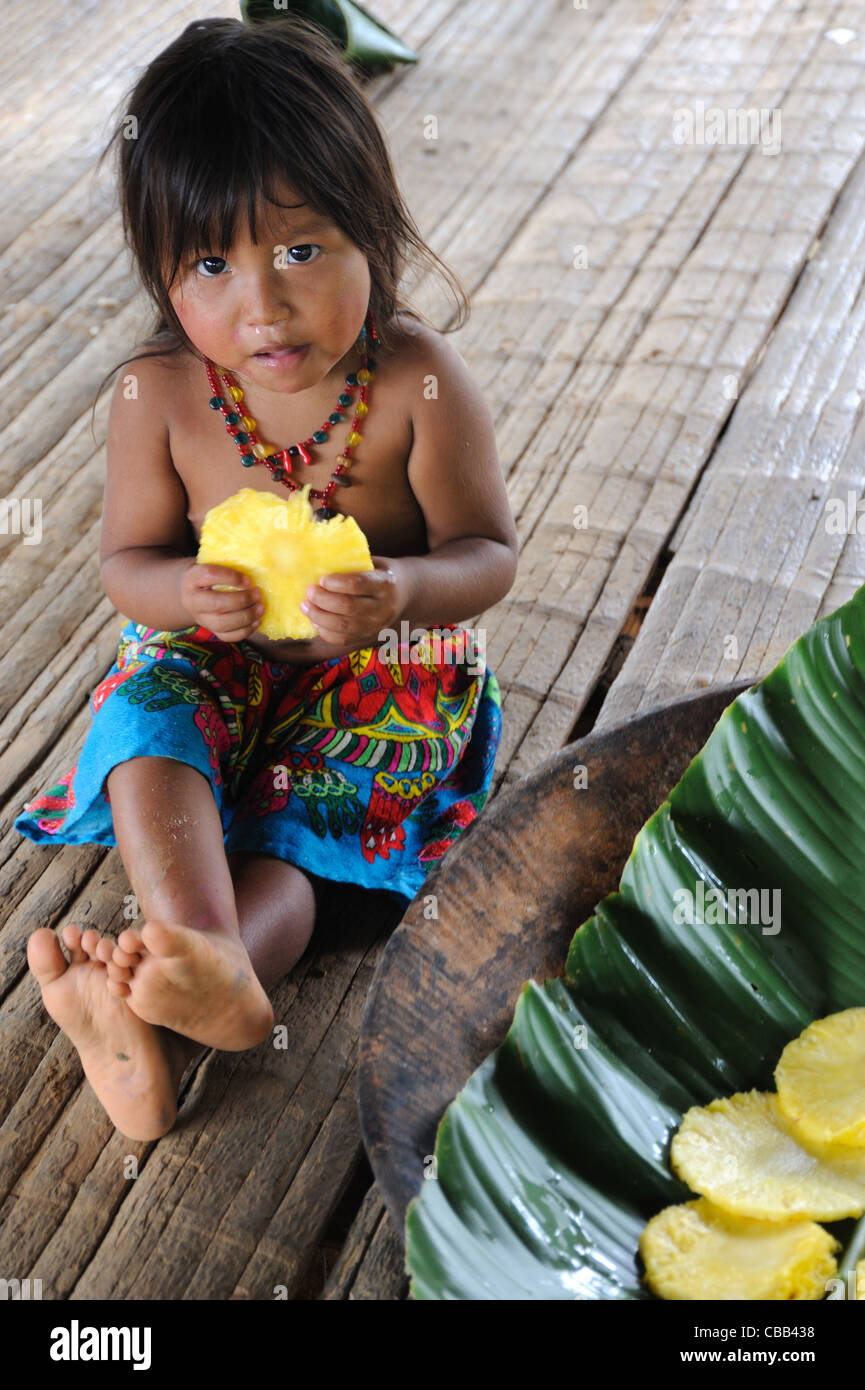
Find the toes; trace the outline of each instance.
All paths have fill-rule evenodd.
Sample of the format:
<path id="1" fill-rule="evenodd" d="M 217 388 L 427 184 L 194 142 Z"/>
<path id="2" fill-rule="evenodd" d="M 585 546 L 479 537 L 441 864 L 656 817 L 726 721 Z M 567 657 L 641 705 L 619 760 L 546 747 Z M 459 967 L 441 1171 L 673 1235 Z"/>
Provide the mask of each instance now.
<path id="1" fill-rule="evenodd" d="M 188 941 L 186 937 L 187 928 L 167 924 L 156 919 L 144 924 L 141 930 L 142 947 L 155 956 L 182 955 L 188 947 Z"/>
<path id="2" fill-rule="evenodd" d="M 75 924 L 67 923 L 61 930 L 62 941 L 69 951 L 71 964 L 82 964 L 89 958 L 81 945 L 82 935 L 80 928 Z"/>
<path id="3" fill-rule="evenodd" d="M 55 932 L 47 928 L 40 928 L 31 935 L 28 941 L 27 953 L 29 967 L 41 986 L 49 985 L 65 973 L 68 967 Z"/>
<path id="4" fill-rule="evenodd" d="M 101 936 L 96 944 L 95 953 L 96 958 L 107 965 L 112 959 L 115 946 L 113 938 L 106 936 Z"/>
<path id="5" fill-rule="evenodd" d="M 119 946 L 115 946 L 111 958 L 115 966 L 129 970 L 139 963 L 141 958 L 137 953 L 133 954 L 121 949 Z"/>
<path id="6" fill-rule="evenodd" d="M 80 942 L 81 948 L 88 958 L 92 960 L 98 959 L 96 952 L 100 939 L 99 933 L 94 928 L 88 928 L 82 933 Z"/>
<path id="7" fill-rule="evenodd" d="M 127 928 L 119 934 L 117 941 L 117 947 L 128 954 L 133 955 L 140 954 L 144 949 L 140 933 L 135 929 Z"/>
<path id="8" fill-rule="evenodd" d="M 112 961 L 106 965 L 108 979 L 114 981 L 123 981 L 128 983 L 132 977 L 132 971 L 126 968 L 120 967 Z"/>
<path id="9" fill-rule="evenodd" d="M 109 977 L 106 981 L 105 987 L 108 992 L 118 997 L 127 997 L 130 993 L 129 985 L 125 982 L 120 980 L 114 980 Z"/>

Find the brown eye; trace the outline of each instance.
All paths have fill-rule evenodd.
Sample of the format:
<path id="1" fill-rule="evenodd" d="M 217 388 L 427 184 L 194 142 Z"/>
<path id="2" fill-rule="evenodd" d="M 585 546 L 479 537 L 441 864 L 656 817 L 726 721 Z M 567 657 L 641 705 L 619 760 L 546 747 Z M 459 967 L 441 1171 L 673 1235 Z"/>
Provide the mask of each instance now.
<path id="1" fill-rule="evenodd" d="M 208 256 L 197 259 L 194 263 L 193 268 L 197 270 L 200 265 L 206 268 L 202 278 L 216 278 L 227 263 L 223 258 L 216 256 Z"/>
<path id="2" fill-rule="evenodd" d="M 288 254 L 293 257 L 296 252 L 301 253 L 308 253 L 312 252 L 317 254 L 321 248 L 316 244 L 299 244 L 290 248 Z M 311 260 L 316 258 L 316 256 L 302 255 L 301 259 L 292 261 L 293 264 L 308 264 Z"/>

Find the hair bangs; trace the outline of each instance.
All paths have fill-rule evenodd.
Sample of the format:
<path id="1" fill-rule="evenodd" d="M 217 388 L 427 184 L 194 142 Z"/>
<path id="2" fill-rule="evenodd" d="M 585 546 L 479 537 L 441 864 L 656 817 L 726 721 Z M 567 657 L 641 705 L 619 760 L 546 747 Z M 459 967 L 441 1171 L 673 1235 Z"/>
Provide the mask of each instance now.
<path id="1" fill-rule="evenodd" d="M 246 120 L 241 102 L 232 109 L 230 105 L 217 115 L 204 107 L 172 125 L 170 139 L 155 138 L 154 150 L 170 150 L 170 158 L 153 160 L 150 178 L 151 195 L 140 222 L 150 223 L 148 240 L 164 248 L 165 284 L 170 287 L 182 264 L 208 254 L 227 257 L 239 233 L 246 229 L 253 243 L 259 243 L 270 219 L 265 203 L 281 209 L 297 208 L 305 202 L 338 221 L 338 210 L 321 206 L 321 189 L 309 183 L 310 170 L 296 165 L 273 123 Z M 238 149 L 230 132 L 239 128 L 249 131 L 242 149 Z"/>

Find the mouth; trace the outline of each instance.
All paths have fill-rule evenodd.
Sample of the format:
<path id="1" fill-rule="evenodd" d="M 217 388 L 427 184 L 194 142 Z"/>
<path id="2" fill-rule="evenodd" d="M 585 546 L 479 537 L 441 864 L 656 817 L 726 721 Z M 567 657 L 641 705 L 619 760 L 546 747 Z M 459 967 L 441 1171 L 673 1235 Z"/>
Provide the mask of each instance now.
<path id="1" fill-rule="evenodd" d="M 293 366 L 300 362 L 309 348 L 309 344 L 293 345 L 274 347 L 257 352 L 253 355 L 256 359 L 267 365 L 284 366 Z"/>

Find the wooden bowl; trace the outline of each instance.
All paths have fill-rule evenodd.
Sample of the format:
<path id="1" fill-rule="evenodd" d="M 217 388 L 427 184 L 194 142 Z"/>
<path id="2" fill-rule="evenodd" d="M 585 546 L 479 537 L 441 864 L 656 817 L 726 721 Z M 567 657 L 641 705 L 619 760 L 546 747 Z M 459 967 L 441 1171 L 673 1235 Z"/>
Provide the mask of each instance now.
<path id="1" fill-rule="evenodd" d="M 602 898 L 615 890 L 638 831 L 668 795 L 707 740 L 724 709 L 753 683 L 742 682 L 690 695 L 566 746 L 517 785 L 497 797 L 431 872 L 388 943 L 369 990 L 359 1038 L 358 1097 L 362 1135 L 375 1177 L 397 1230 L 403 1231 L 406 1207 L 423 1185 L 424 1159 L 433 1154 L 437 1128 L 445 1110 L 479 1064 L 504 1040 L 524 981 L 562 975 L 571 938 Z M 578 766 L 586 767 L 587 786 L 575 786 Z"/>

